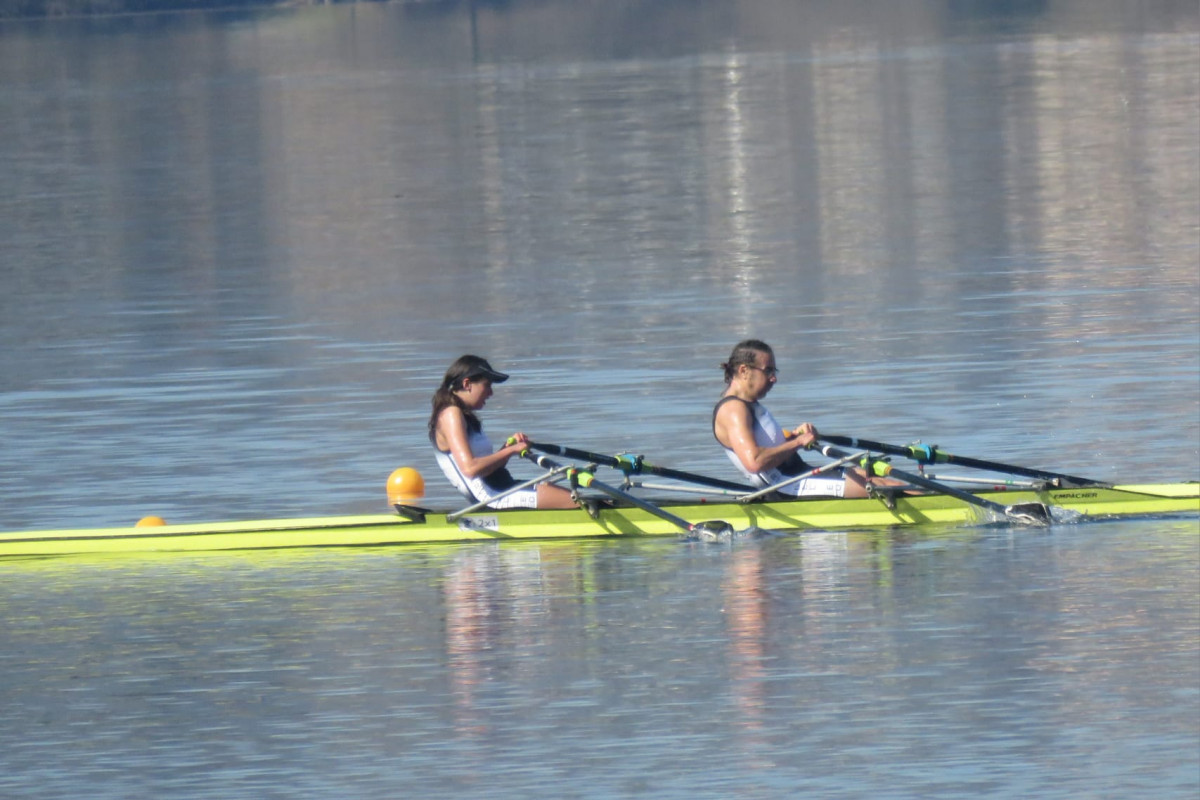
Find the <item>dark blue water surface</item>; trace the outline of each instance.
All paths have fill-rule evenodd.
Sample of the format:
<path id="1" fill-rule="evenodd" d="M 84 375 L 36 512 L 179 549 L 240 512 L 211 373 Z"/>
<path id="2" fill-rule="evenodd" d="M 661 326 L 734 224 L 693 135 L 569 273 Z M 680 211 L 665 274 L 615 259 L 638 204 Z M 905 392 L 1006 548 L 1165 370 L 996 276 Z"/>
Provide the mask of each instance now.
<path id="1" fill-rule="evenodd" d="M 550 2 L 368 3 L 261 11 L 0 23 L 0 530 L 125 525 L 151 513 L 175 522 L 385 511 L 385 477 L 402 464 L 426 473 L 431 505 L 456 501 L 436 475 L 425 432 L 430 394 L 455 356 L 476 351 L 512 375 L 483 412 L 486 428 L 733 477 L 708 428 L 722 363 L 737 340 L 754 335 L 775 345 L 781 376 L 768 402 L 782 422 L 900 443 L 920 439 L 960 453 L 1126 482 L 1197 480 L 1200 444 L 1200 8 L 1171 2 Z M 0 795 L 40 797 L 1195 797 L 1200 788 L 1200 523 L 1194 518 L 1051 527 L 803 534 L 709 546 L 668 541 L 407 548 L 394 550 L 0 563 Z"/>

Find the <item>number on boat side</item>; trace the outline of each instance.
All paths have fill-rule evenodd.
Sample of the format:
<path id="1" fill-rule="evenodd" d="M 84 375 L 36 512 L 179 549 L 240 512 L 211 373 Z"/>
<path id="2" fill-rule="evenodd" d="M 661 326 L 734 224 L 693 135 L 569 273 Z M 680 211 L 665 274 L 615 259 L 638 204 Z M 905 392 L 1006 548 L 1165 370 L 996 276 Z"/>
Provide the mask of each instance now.
<path id="1" fill-rule="evenodd" d="M 499 531 L 499 525 L 498 518 L 494 516 L 483 516 L 479 517 L 464 517 L 457 520 L 459 529 L 464 531 L 475 530 L 483 530 L 497 532 Z"/>

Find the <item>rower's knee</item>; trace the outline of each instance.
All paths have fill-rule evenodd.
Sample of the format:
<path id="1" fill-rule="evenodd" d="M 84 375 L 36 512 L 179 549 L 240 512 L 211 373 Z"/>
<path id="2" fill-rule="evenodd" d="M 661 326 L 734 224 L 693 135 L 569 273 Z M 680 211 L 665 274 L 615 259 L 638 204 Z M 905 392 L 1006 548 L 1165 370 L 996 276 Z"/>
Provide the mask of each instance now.
<path id="1" fill-rule="evenodd" d="M 864 498 L 869 496 L 866 477 L 855 470 L 848 470 L 844 472 L 844 490 L 843 497 L 848 498 Z"/>
<path id="2" fill-rule="evenodd" d="M 568 509 L 578 507 L 570 492 L 560 487 L 544 483 L 537 486 L 537 509 Z"/>

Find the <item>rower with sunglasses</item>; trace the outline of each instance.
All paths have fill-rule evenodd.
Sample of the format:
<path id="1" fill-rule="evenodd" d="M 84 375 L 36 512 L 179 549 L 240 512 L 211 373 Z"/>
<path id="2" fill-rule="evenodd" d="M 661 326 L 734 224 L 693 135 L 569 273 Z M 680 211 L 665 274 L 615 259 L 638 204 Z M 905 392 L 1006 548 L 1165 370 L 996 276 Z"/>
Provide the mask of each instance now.
<path id="1" fill-rule="evenodd" d="M 723 367 L 726 387 L 713 412 L 712 424 L 715 437 L 735 466 L 758 487 L 770 486 L 811 470 L 797 452 L 815 443 L 818 435 L 814 426 L 807 421 L 790 433 L 784 430 L 761 401 L 776 383 L 777 373 L 773 349 L 762 340 L 748 339 L 737 344 Z M 777 491 L 784 496 L 867 497 L 867 482 L 879 485 L 899 485 L 898 480 L 869 478 L 863 470 L 856 468 L 840 468 L 788 484 Z"/>

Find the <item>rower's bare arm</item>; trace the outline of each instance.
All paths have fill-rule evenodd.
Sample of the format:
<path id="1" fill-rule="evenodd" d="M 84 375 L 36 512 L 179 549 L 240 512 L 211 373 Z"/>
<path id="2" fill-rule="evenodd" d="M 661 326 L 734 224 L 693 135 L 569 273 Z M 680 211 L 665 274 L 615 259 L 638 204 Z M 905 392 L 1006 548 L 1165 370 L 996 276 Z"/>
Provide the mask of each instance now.
<path id="1" fill-rule="evenodd" d="M 486 456 L 476 457 L 472 454 L 469 444 L 465 417 L 460 409 L 452 406 L 443 410 L 438 418 L 437 435 L 439 446 L 448 450 L 458 467 L 466 478 L 484 477 L 504 466 L 515 452 L 514 448 L 520 449 L 518 445 L 506 447 Z"/>
<path id="2" fill-rule="evenodd" d="M 753 417 L 748 407 L 740 403 L 726 403 L 718 411 L 714 427 L 718 440 L 734 452 L 748 471 L 757 473 L 777 466 L 787 459 L 791 453 L 805 445 L 805 437 L 797 437 L 771 447 L 760 447 L 755 440 L 753 432 Z M 807 440 L 811 442 L 811 434 Z"/>

